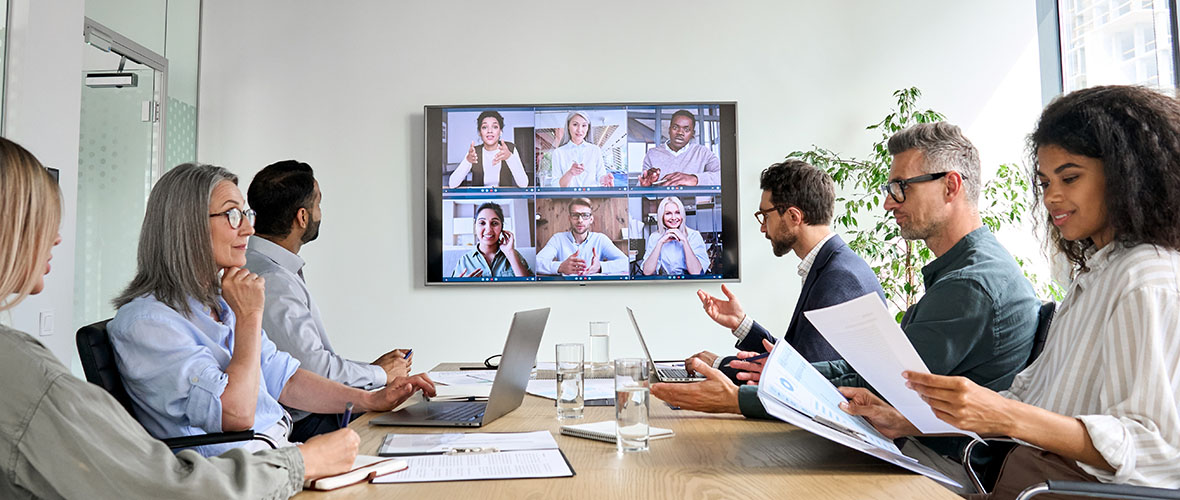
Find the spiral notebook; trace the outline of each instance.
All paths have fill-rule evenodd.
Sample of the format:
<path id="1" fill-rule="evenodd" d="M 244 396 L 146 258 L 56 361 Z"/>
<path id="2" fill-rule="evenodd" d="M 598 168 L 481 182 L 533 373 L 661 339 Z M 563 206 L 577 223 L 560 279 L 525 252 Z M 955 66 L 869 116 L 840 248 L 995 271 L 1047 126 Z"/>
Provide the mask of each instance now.
<path id="1" fill-rule="evenodd" d="M 613 443 L 616 443 L 616 422 L 612 420 L 598 422 L 570 425 L 563 425 L 561 429 L 561 434 Z M 655 427 L 649 427 L 649 440 L 657 439 L 674 437 L 674 432 L 670 429 Z"/>

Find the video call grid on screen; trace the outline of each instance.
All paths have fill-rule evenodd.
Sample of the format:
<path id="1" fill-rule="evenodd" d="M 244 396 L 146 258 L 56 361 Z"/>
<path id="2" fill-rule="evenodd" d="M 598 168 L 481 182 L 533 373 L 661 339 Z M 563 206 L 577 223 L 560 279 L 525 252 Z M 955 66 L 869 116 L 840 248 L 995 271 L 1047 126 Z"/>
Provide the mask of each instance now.
<path id="1" fill-rule="evenodd" d="M 562 283 L 703 280 L 739 280 L 737 211 L 736 104 L 735 103 L 656 103 L 601 105 L 426 106 L 427 284 Z M 490 264 L 477 248 L 493 250 Z M 507 258 L 509 246 L 518 257 L 516 265 Z M 585 234 L 582 244 L 574 239 Z"/>

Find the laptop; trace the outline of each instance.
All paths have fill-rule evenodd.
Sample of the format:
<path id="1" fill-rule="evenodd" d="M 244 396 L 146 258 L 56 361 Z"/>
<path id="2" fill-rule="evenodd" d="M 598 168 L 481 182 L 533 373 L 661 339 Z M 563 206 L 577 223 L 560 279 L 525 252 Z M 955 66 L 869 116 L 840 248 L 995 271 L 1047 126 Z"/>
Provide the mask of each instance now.
<path id="1" fill-rule="evenodd" d="M 697 382 L 706 379 L 702 375 L 695 373 L 690 375 L 684 368 L 660 367 L 657 365 L 652 357 L 644 339 L 632 309 L 627 306 L 627 311 L 642 348 L 651 366 L 651 382 Z"/>
<path id="2" fill-rule="evenodd" d="M 487 401 L 433 401 L 421 402 L 398 411 L 379 415 L 370 420 L 371 425 L 397 426 L 480 427 L 518 408 L 523 400 L 550 309 L 545 308 L 535 310 L 518 312 L 514 314 L 497 372 Z"/>

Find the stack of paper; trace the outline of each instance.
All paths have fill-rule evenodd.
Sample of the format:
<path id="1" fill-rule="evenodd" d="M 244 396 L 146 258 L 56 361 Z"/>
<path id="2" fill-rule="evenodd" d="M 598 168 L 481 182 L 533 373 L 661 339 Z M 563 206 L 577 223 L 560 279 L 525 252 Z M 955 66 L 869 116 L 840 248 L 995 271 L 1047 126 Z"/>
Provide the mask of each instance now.
<path id="1" fill-rule="evenodd" d="M 379 452 L 380 456 L 397 456 L 406 461 L 409 468 L 405 471 L 375 479 L 373 483 L 391 483 L 548 477 L 573 477 L 574 472 L 548 430 L 522 433 L 387 434 Z"/>

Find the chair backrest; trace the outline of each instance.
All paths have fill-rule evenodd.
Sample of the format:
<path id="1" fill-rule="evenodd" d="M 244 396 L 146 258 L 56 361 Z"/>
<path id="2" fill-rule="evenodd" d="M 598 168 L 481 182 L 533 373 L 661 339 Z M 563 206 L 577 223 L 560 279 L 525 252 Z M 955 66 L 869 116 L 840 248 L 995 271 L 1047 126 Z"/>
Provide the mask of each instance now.
<path id="1" fill-rule="evenodd" d="M 1052 301 L 1048 301 L 1041 304 L 1038 316 L 1038 323 L 1034 336 L 1032 349 L 1028 360 L 1025 366 L 1031 365 L 1041 353 L 1047 338 L 1047 333 L 1051 324 L 1056 308 L 1056 302 Z"/>
<path id="2" fill-rule="evenodd" d="M 109 338 L 107 327 L 110 319 L 84 326 L 77 331 L 76 342 L 81 362 L 87 381 L 97 385 L 109 392 L 127 410 L 130 415 L 135 415 L 131 398 L 127 392 L 124 385 L 116 363 L 114 350 Z"/>

